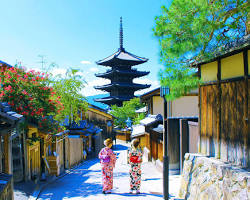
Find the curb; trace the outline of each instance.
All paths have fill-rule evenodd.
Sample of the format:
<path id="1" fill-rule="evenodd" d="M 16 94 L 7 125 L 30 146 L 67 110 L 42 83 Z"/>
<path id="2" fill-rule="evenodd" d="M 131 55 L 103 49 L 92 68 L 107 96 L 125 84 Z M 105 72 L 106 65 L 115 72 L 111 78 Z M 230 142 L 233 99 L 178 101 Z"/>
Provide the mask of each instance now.
<path id="1" fill-rule="evenodd" d="M 71 173 L 74 170 L 82 165 L 86 162 L 86 160 L 82 162 L 72 168 L 65 170 L 65 173 L 62 174 L 56 177 L 55 175 L 52 179 L 53 180 L 51 180 L 46 183 L 42 184 L 43 185 L 37 184 L 37 185 L 33 193 L 29 196 L 28 200 L 37 200 L 39 197 L 41 193 L 49 184 L 53 183 L 61 178 L 62 178 L 67 175 Z"/>

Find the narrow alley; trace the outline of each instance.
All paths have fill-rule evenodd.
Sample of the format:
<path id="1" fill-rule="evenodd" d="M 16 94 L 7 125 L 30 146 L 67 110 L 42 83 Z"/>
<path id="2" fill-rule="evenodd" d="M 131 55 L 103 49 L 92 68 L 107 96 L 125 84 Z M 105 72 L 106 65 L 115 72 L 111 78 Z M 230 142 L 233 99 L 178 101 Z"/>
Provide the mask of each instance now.
<path id="1" fill-rule="evenodd" d="M 151 162 L 144 162 L 142 165 L 142 177 L 141 194 L 138 195 L 134 194 L 129 194 L 129 166 L 127 163 L 127 149 L 129 144 L 120 141 L 113 147 L 116 153 L 118 158 L 114 172 L 114 188 L 112 194 L 102 194 L 101 175 L 100 164 L 97 158 L 89 160 L 85 162 L 78 167 L 73 170 L 67 175 L 54 181 L 54 182 L 46 186 L 41 192 L 38 198 L 40 200 L 80 199 L 99 200 L 106 199 L 104 200 L 115 199 L 142 199 L 140 200 L 146 199 L 155 200 L 163 198 L 162 191 L 162 173 L 159 172 Z M 171 195 L 172 197 L 177 194 L 179 185 L 179 176 L 172 176 L 170 178 L 173 184 L 170 187 Z"/>

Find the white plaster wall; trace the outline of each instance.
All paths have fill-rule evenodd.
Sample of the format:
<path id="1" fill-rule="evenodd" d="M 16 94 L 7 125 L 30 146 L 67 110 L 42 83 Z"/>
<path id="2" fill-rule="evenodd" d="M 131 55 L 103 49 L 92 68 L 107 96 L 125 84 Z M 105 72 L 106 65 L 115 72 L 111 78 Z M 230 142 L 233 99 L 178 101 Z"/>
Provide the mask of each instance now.
<path id="1" fill-rule="evenodd" d="M 159 96 L 153 96 L 153 113 L 151 114 L 155 115 L 160 114 L 163 116 L 164 116 L 164 112 L 163 108 L 164 110 L 164 105 L 163 98 Z"/>
<path id="2" fill-rule="evenodd" d="M 199 112 L 198 103 L 198 96 L 186 96 L 177 99 L 173 101 L 171 106 L 172 108 L 172 117 L 190 116 L 198 116 Z"/>

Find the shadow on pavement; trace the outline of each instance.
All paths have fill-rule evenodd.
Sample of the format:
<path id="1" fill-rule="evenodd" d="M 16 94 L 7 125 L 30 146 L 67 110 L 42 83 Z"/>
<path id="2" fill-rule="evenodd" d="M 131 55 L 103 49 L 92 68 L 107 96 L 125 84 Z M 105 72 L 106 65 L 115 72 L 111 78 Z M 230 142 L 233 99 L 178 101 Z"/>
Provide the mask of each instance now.
<path id="1" fill-rule="evenodd" d="M 127 193 L 120 193 L 114 192 L 111 194 L 114 194 L 124 196 L 139 196 L 137 197 L 144 196 L 152 196 L 159 197 L 163 197 L 163 195 L 161 194 L 145 193 L 135 194 L 134 192 L 133 194 Z"/>
<path id="2" fill-rule="evenodd" d="M 95 159 L 88 160 L 84 162 L 76 168 L 75 169 L 71 169 L 68 175 L 64 176 L 61 180 L 60 177 L 52 183 L 48 184 L 43 190 L 39 197 L 40 200 L 43 199 L 52 199 L 50 200 L 62 199 L 66 197 L 68 198 L 77 197 L 86 197 L 94 194 L 92 193 L 102 193 L 101 176 L 101 169 L 91 169 L 92 166 L 99 162 L 99 159 L 95 158 Z M 88 180 L 90 176 L 98 181 L 93 182 Z"/>
<path id="3" fill-rule="evenodd" d="M 156 180 L 160 180 L 162 178 L 147 178 L 142 181 Z"/>
<path id="4" fill-rule="evenodd" d="M 17 191 L 21 191 L 28 195 L 30 195 L 33 191 L 35 189 L 36 185 L 33 181 L 26 181 L 28 182 L 21 181 L 23 182 L 14 183 L 14 190 Z"/>
<path id="5" fill-rule="evenodd" d="M 117 145 L 113 145 L 113 150 L 117 151 L 118 150 L 127 150 L 128 148 L 129 147 L 119 144 L 115 144 Z"/>

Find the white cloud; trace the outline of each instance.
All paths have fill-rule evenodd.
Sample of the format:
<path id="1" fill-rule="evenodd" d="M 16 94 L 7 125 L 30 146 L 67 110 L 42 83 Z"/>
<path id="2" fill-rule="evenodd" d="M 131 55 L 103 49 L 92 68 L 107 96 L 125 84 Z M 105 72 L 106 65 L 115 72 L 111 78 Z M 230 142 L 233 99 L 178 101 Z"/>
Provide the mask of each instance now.
<path id="1" fill-rule="evenodd" d="M 54 76 L 61 74 L 59 75 L 65 75 L 67 71 L 67 69 L 63 68 L 53 68 L 51 72 L 50 73 Z"/>
<path id="2" fill-rule="evenodd" d="M 81 60 L 81 64 L 87 65 L 92 64 L 90 63 L 92 62 L 88 61 L 83 60 L 82 62 Z"/>
<path id="3" fill-rule="evenodd" d="M 84 77 L 90 72 L 85 72 L 79 71 L 75 74 L 83 77 Z"/>
<path id="4" fill-rule="evenodd" d="M 86 87 L 82 89 L 81 93 L 85 96 L 92 96 L 94 95 L 108 93 L 106 92 L 101 90 L 97 90 L 93 87 L 96 86 L 98 86 L 108 84 L 111 82 L 107 79 L 103 79 L 99 78 L 97 79 L 96 79 L 92 81 L 88 82 L 89 83 L 84 86 Z"/>
<path id="5" fill-rule="evenodd" d="M 100 70 L 99 69 L 95 67 L 94 67 L 90 68 L 91 73 L 92 72 L 96 72 Z"/>

